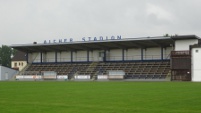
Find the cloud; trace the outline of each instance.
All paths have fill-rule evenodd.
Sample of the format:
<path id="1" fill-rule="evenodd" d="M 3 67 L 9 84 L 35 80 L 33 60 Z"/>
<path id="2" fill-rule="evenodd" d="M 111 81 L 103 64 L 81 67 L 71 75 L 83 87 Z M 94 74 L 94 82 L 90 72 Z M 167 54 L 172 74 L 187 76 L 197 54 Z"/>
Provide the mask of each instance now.
<path id="1" fill-rule="evenodd" d="M 153 4 L 147 3 L 147 7 L 146 11 L 148 18 L 151 18 L 153 22 L 154 21 L 162 21 L 165 25 L 164 21 L 165 23 L 165 21 L 170 22 L 174 21 L 174 16 L 169 12 L 161 7 L 158 6 Z"/>
<path id="2" fill-rule="evenodd" d="M 31 43 L 35 41 L 42 42 L 49 39 L 70 38 L 74 38 L 74 40 L 81 40 L 82 37 L 95 36 L 100 36 L 122 35 L 122 37 L 132 37 L 155 36 L 162 35 L 167 33 L 172 34 L 195 34 L 201 37 L 201 22 L 200 24 L 201 16 L 201 12 L 199 4 L 201 4 L 201 0 L 170 0 L 166 1 L 156 0 L 114 0 L 102 0 L 98 1 L 90 0 L 20 0 L 16 1 L 6 0 L 0 0 L 0 38 L 1 40 L 0 45 L 3 44 L 7 45 L 14 44 Z"/>

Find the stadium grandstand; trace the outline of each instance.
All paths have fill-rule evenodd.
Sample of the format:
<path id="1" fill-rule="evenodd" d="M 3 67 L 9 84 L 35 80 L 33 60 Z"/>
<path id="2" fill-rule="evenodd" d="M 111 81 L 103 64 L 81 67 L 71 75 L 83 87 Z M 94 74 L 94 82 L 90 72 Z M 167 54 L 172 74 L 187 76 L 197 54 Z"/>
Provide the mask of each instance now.
<path id="1" fill-rule="evenodd" d="M 195 62 L 199 55 L 192 56 L 193 52 L 198 53 L 200 51 L 200 38 L 195 35 L 183 35 L 179 36 L 174 36 L 145 37 L 135 38 L 123 38 L 120 36 L 114 37 L 113 35 L 110 39 L 106 36 L 105 40 L 102 36 L 97 38 L 89 38 L 89 41 L 82 37 L 82 41 L 75 41 L 75 42 L 70 39 L 68 43 L 66 39 L 62 39 L 50 41 L 44 41 L 44 43 L 39 43 L 35 42 L 32 44 L 28 44 L 12 45 L 11 47 L 19 51 L 26 53 L 26 60 L 27 64 L 16 76 L 16 80 L 122 80 L 145 81 L 201 81 L 201 77 L 199 77 L 199 62 Z"/>

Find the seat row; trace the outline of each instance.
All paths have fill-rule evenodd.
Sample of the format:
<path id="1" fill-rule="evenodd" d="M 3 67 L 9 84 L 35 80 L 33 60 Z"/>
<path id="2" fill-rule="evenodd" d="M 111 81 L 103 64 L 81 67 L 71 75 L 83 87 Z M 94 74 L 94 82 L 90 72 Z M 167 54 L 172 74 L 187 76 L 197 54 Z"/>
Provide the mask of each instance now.
<path id="1" fill-rule="evenodd" d="M 106 75 L 109 70 L 123 70 L 125 73 L 125 77 L 130 79 L 131 78 L 143 78 L 143 76 L 147 76 L 144 78 L 157 78 L 157 76 L 164 76 L 158 78 L 164 78 L 170 71 L 170 62 L 168 61 L 158 61 L 156 62 L 102 62 L 82 63 L 75 63 L 55 64 L 33 64 L 28 67 L 26 71 L 26 74 L 32 74 L 36 73 L 37 74 L 43 71 L 53 71 L 57 72 L 57 75 L 69 75 L 73 76 L 76 73 L 82 75 L 88 75 L 97 76 L 98 74 L 105 75 Z"/>

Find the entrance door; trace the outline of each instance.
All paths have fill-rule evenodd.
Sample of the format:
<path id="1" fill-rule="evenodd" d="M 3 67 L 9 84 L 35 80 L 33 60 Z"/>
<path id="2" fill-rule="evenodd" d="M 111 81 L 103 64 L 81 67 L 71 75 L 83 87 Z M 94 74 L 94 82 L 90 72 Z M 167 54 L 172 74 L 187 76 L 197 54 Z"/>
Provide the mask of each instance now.
<path id="1" fill-rule="evenodd" d="M 8 72 L 6 72 L 5 75 L 5 80 L 8 80 Z"/>
<path id="2" fill-rule="evenodd" d="M 99 52 L 99 61 L 104 61 L 104 52 Z"/>

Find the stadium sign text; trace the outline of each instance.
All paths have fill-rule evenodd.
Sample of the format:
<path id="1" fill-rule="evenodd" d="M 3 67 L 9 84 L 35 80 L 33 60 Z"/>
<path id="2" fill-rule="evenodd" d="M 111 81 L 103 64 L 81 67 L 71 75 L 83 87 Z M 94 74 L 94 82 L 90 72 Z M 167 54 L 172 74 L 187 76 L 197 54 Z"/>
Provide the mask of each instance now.
<path id="1" fill-rule="evenodd" d="M 97 41 L 112 40 L 120 40 L 121 39 L 121 35 L 117 35 L 119 36 L 114 37 L 116 36 L 107 37 L 109 36 L 103 37 L 104 36 L 96 37 L 84 37 L 83 36 L 82 41 L 86 42 L 84 41 Z M 69 38 L 71 39 L 61 39 L 55 40 L 57 39 L 51 40 L 44 40 L 44 44 L 57 43 L 62 43 L 73 42 L 73 38 Z"/>

